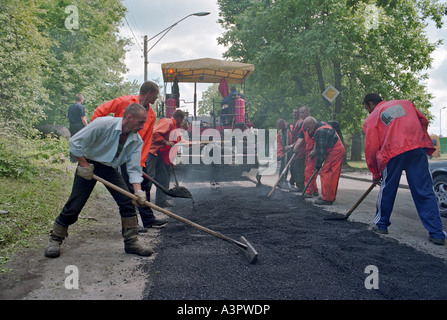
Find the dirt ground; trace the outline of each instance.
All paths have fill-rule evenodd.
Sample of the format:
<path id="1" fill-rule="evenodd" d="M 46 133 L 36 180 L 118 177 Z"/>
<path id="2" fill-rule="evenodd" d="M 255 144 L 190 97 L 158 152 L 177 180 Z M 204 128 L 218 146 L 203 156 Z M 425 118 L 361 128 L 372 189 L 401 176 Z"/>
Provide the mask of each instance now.
<path id="1" fill-rule="evenodd" d="M 142 257 L 126 254 L 121 233 L 121 223 L 117 207 L 113 199 L 104 187 L 98 183 L 96 187 L 99 191 L 95 196 L 90 198 L 80 217 L 80 223 L 76 223 L 69 228 L 69 235 L 63 243 L 61 257 L 54 259 L 44 257 L 44 251 L 48 238 L 36 239 L 37 249 L 24 249 L 19 251 L 11 262 L 3 267 L 13 270 L 5 274 L 0 275 L 0 299 L 16 300 L 20 299 L 29 300 L 102 300 L 141 299 L 146 283 L 146 271 L 144 265 L 149 264 L 156 258 L 156 254 L 150 257 Z M 140 241 L 146 245 L 154 248 L 159 244 L 160 228 L 151 228 L 148 233 L 140 235 Z M 78 289 L 67 289 L 65 281 L 74 275 L 73 271 L 66 270 L 67 266 L 76 266 L 79 273 Z"/>
<path id="2" fill-rule="evenodd" d="M 49 300 L 90 300 L 94 299 L 121 300 L 321 300 L 382 300 L 447 299 L 447 265 L 445 260 L 373 233 L 366 224 L 351 221 L 335 222 L 323 220 L 330 213 L 295 194 L 278 190 L 268 199 L 271 186 L 257 186 L 252 176 L 246 177 L 221 170 L 205 171 L 199 168 L 187 171 L 179 170 L 177 174 L 181 184 L 190 190 L 195 200 L 174 198 L 175 206 L 169 210 L 192 221 L 237 240 L 243 235 L 259 253 L 258 261 L 251 265 L 243 250 L 233 244 L 208 234 L 171 218 L 166 227 L 151 229 L 149 233 L 140 235 L 140 241 L 154 248 L 156 254 L 148 258 L 125 254 L 120 229 L 120 221 L 116 205 L 105 190 L 89 202 L 83 213 L 83 223 L 73 225 L 63 246 L 62 255 L 56 259 L 45 258 L 42 251 L 48 239 L 36 239 L 41 248 L 21 251 L 7 267 L 14 271 L 0 276 L 0 299 Z M 65 282 L 69 274 L 65 273 L 65 267 L 75 265 L 79 271 L 79 289 L 66 289 Z M 378 271 L 377 278 L 371 278 L 374 274 L 364 271 L 371 267 Z M 367 289 L 368 284 L 377 284 L 377 288 Z"/>

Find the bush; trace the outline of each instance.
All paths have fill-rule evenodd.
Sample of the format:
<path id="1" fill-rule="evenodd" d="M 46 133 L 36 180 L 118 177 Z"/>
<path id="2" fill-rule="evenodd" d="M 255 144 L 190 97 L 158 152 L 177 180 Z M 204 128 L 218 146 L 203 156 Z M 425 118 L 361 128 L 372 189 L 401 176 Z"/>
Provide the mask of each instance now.
<path id="1" fill-rule="evenodd" d="M 13 131 L 0 128 L 0 177 L 7 177 L 20 179 L 31 180 L 38 176 L 41 167 L 46 167 L 54 161 L 62 161 L 68 157 L 68 152 L 69 148 L 67 139 L 61 138 L 56 138 L 48 135 L 45 139 L 31 138 L 26 138 Z"/>
<path id="2" fill-rule="evenodd" d="M 2 212 L 0 215 L 0 274 L 2 271 L 2 266 L 5 262 L 9 261 L 14 252 L 23 248 L 28 248 L 42 245 L 42 241 L 46 241 L 49 230 L 55 218 L 59 213 L 67 199 L 67 195 L 70 193 L 72 180 L 73 180 L 72 173 L 64 170 L 47 170 L 45 167 L 43 176 L 41 180 L 27 181 L 20 179 L 0 178 L 0 209 Z"/>
<path id="3" fill-rule="evenodd" d="M 44 139 L 24 137 L 10 128 L 6 129 L 0 125 L 0 212 L 0 261 L 0 274 L 2 270 L 1 265 L 8 260 L 12 253 L 19 248 L 31 246 L 30 239 L 36 236 L 42 236 L 48 232 L 48 228 L 61 209 L 70 191 L 72 176 L 67 169 L 67 164 L 60 164 L 67 158 L 69 148 L 67 139 L 48 136 Z"/>

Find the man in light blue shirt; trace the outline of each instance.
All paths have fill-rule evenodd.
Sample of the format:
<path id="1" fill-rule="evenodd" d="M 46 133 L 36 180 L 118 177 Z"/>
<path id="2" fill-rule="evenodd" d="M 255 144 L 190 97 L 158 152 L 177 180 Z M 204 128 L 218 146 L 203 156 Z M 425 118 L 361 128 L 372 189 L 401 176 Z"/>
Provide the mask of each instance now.
<path id="1" fill-rule="evenodd" d="M 145 125 L 147 110 L 136 102 L 127 107 L 122 118 L 110 117 L 102 117 L 96 119 L 73 136 L 69 141 L 70 151 L 78 161 L 78 165 L 74 179 L 72 192 L 67 202 L 59 215 L 54 222 L 49 243 L 45 250 L 45 256 L 54 258 L 60 256 L 60 246 L 67 235 L 68 227 L 76 222 L 81 211 L 88 199 L 96 183 L 93 178 L 94 174 L 127 191 L 126 183 L 117 169 L 126 162 L 127 172 L 139 205 L 144 205 L 146 198 L 145 192 L 141 190 L 142 174 L 140 163 L 143 142 L 138 133 Z M 107 188 L 118 205 L 122 223 L 122 234 L 124 238 L 125 252 L 149 257 L 153 252 L 151 249 L 145 248 L 138 242 L 137 219 L 135 207 L 130 198 L 111 188 Z"/>

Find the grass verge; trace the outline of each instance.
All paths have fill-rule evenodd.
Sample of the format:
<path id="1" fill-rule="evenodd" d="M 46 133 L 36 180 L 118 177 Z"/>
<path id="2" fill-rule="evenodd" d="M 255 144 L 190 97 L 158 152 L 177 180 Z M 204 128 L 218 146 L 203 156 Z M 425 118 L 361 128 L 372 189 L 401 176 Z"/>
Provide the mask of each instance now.
<path id="1" fill-rule="evenodd" d="M 49 230 L 55 218 L 59 213 L 66 201 L 71 190 L 73 176 L 73 172 L 68 169 L 68 164 L 60 164 L 58 168 L 42 168 L 38 177 L 31 180 L 15 179 L 0 177 L 0 213 L 0 247 L 0 273 L 2 270 L 2 265 L 9 260 L 16 251 L 23 248 L 29 248 L 35 246 L 35 239 L 43 238 L 47 238 Z"/>

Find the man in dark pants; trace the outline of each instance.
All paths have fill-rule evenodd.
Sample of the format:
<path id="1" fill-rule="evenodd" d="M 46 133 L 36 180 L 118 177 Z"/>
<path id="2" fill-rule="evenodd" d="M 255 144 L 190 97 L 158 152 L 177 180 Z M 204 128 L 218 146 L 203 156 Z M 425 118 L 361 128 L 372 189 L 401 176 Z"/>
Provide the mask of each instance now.
<path id="1" fill-rule="evenodd" d="M 96 183 L 93 178 L 94 174 L 114 184 L 123 189 L 127 190 L 126 183 L 117 169 L 121 164 L 126 163 L 130 182 L 138 199 L 137 204 L 144 205 L 146 198 L 145 192 L 141 190 L 142 174 L 140 164 L 141 153 L 143 142 L 138 133 L 143 127 L 146 121 L 146 109 L 139 104 L 135 103 L 127 107 L 122 118 L 116 117 L 102 117 L 97 119 L 76 134 L 69 140 L 70 150 L 77 159 L 78 164 L 70 197 L 54 223 L 49 242 L 45 250 L 45 256 L 53 258 L 60 256 L 60 246 L 67 235 L 68 227 L 76 222 L 81 211 L 88 199 Z M 154 251 L 144 247 L 138 242 L 137 217 L 134 203 L 131 199 L 112 189 L 107 188 L 118 205 L 121 218 L 125 252 L 145 256 L 151 255 Z"/>
<path id="2" fill-rule="evenodd" d="M 306 105 L 299 108 L 293 109 L 293 115 L 295 122 L 293 126 L 292 144 L 291 147 L 294 148 L 294 159 L 291 164 L 291 181 L 292 187 L 295 183 L 295 186 L 289 191 L 294 192 L 302 192 L 304 188 L 305 182 L 306 149 L 306 146 L 304 142 L 303 126 L 303 122 L 306 118 L 310 116 L 310 108 Z"/>
<path id="3" fill-rule="evenodd" d="M 159 120 L 154 129 L 151 146 L 147 159 L 146 166 L 148 170 L 148 175 L 169 190 L 170 174 L 170 160 L 163 158 L 162 151 L 166 148 L 172 148 L 177 142 L 177 134 L 171 134 L 172 132 L 180 127 L 186 115 L 182 110 L 178 109 L 173 113 L 172 118 L 163 118 Z M 167 195 L 157 188 L 155 204 L 161 207 L 173 206 L 167 199 Z M 150 192 L 151 184 L 150 184 L 147 192 Z M 169 150 L 166 151 L 169 155 Z"/>
<path id="4" fill-rule="evenodd" d="M 87 126 L 87 121 L 85 115 L 85 108 L 82 104 L 84 99 L 81 94 L 77 94 L 75 97 L 76 102 L 74 104 L 70 105 L 68 109 L 69 129 L 71 136 L 74 136 L 78 131 Z M 70 153 L 70 161 L 74 163 L 78 160 Z"/>
<path id="5" fill-rule="evenodd" d="M 140 165 L 145 173 L 148 174 L 146 166 L 146 161 L 152 141 L 152 135 L 154 126 L 156 119 L 156 115 L 150 104 L 155 104 L 155 102 L 158 97 L 159 91 L 158 85 L 151 81 L 146 81 L 141 86 L 138 95 L 122 96 L 106 102 L 96 108 L 92 116 L 91 121 L 92 121 L 98 117 L 103 117 L 113 113 L 115 117 L 122 117 L 127 106 L 133 103 L 138 103 L 147 109 L 147 117 L 146 122 L 142 130 L 139 131 L 139 134 L 143 140 L 143 144 Z M 156 217 L 150 207 L 140 207 L 138 208 L 143 227 L 139 227 L 140 232 L 147 232 L 147 228 L 154 226 L 159 226 L 167 223 L 167 219 L 159 218 Z M 121 173 L 128 186 L 129 190 L 133 193 L 132 186 L 129 182 L 127 174 L 126 163 L 121 168 Z M 148 192 L 148 188 L 150 188 L 149 181 L 145 180 L 142 183 L 142 187 L 146 192 L 148 201 L 150 202 L 150 192 Z"/>
<path id="6" fill-rule="evenodd" d="M 433 143 L 427 132 L 428 122 L 425 116 L 408 100 L 398 100 L 384 101 L 377 93 L 370 93 L 363 99 L 363 104 L 370 114 L 364 123 L 363 130 L 365 134 L 365 157 L 375 183 L 380 183 L 380 190 L 377 204 L 375 222 L 376 231 L 380 233 L 387 233 L 391 214 L 402 173 L 404 169 L 416 208 L 422 223 L 429 233 L 429 240 L 435 244 L 442 245 L 446 242 L 436 198 L 433 189 L 433 183 L 428 166 L 427 154 L 431 155 L 434 151 Z"/>

